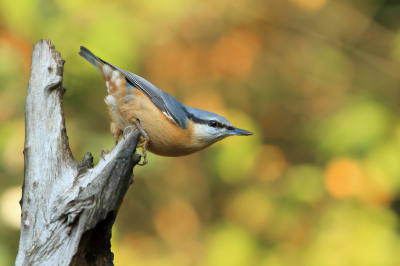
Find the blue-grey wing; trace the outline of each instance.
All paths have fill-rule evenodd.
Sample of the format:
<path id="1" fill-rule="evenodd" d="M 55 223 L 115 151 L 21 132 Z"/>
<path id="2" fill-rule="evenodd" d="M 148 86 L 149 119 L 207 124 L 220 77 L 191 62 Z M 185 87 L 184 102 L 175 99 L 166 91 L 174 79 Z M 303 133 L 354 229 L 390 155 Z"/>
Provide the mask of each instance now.
<path id="1" fill-rule="evenodd" d="M 129 84 L 138 89 L 142 90 L 156 106 L 162 112 L 170 119 L 180 126 L 180 127 L 185 129 L 187 127 L 186 110 L 185 106 L 170 95 L 163 91 L 159 88 L 143 78 L 130 72 L 124 70 L 103 60 L 101 60 L 105 63 L 120 71 L 125 77 Z"/>

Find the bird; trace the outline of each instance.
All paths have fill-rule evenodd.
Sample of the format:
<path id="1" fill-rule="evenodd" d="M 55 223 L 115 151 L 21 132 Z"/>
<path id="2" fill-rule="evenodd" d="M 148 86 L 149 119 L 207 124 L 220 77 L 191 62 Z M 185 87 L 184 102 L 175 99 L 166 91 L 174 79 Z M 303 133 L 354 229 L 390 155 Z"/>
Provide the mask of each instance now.
<path id="1" fill-rule="evenodd" d="M 203 110 L 186 106 L 170 95 L 140 76 L 124 70 L 95 56 L 92 52 L 82 45 L 78 53 L 98 70 L 106 84 L 108 94 L 105 99 L 112 119 L 110 128 L 116 145 L 127 129 L 135 127 L 140 131 L 141 135 L 138 147 L 142 148 L 143 163 L 138 165 L 144 165 L 148 163 L 147 156 L 147 151 L 161 156 L 176 157 L 188 155 L 200 151 L 229 136 L 248 136 L 254 134 L 249 131 L 235 127 L 223 116 Z"/>

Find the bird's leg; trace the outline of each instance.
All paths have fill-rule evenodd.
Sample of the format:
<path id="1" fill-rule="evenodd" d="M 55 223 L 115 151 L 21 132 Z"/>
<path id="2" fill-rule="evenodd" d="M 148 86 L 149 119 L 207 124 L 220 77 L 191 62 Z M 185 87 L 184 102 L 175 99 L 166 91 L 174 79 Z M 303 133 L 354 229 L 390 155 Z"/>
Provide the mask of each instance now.
<path id="1" fill-rule="evenodd" d="M 114 138 L 115 144 L 116 146 L 118 143 L 118 141 L 121 135 L 122 135 L 122 131 L 118 125 L 116 124 L 118 123 L 112 122 L 110 128 Z"/>
<path id="2" fill-rule="evenodd" d="M 142 156 L 144 159 L 143 163 L 137 165 L 143 166 L 147 164 L 148 162 L 147 157 L 147 153 L 146 149 L 149 141 L 150 140 L 147 134 L 143 129 L 141 126 L 139 121 L 135 121 L 134 123 L 141 133 L 143 138 L 145 139 L 143 146 L 143 152 Z"/>
<path id="3" fill-rule="evenodd" d="M 148 163 L 147 156 L 147 150 L 146 150 L 149 139 L 150 140 L 147 134 L 143 129 L 141 126 L 139 121 L 134 121 L 134 123 L 136 127 L 140 132 L 141 133 L 143 138 L 144 138 L 143 149 L 143 154 L 141 155 L 144 159 L 143 163 L 141 165 L 140 163 L 137 165 L 143 166 L 147 164 Z M 132 126 L 129 126 L 124 129 L 123 134 L 125 134 L 125 132 L 128 128 L 132 128 Z"/>

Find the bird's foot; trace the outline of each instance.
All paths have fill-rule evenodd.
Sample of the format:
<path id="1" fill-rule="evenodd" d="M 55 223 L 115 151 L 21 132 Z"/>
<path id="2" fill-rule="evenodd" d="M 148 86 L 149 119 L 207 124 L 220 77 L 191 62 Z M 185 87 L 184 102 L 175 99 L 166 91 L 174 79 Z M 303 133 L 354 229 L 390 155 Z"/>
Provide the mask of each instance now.
<path id="1" fill-rule="evenodd" d="M 144 159 L 142 164 L 138 164 L 139 166 L 143 166 L 147 164 L 148 163 L 147 156 L 147 145 L 149 140 L 148 136 L 147 138 L 144 138 L 144 141 L 142 147 L 143 151 L 142 155 L 141 155 Z"/>
<path id="2" fill-rule="evenodd" d="M 139 121 L 136 121 L 134 122 L 136 127 L 141 133 L 144 140 L 144 142 L 142 146 L 143 150 L 143 152 L 141 155 L 142 158 L 144 158 L 143 163 L 138 163 L 139 166 L 143 166 L 147 164 L 148 163 L 147 156 L 147 152 L 146 148 L 149 141 L 150 140 L 147 134 L 141 126 Z M 129 126 L 124 129 L 123 134 L 125 134 L 125 131 L 129 128 L 133 128 L 133 124 L 132 126 Z"/>
<path id="3" fill-rule="evenodd" d="M 105 156 L 103 156 L 109 153 L 109 151 L 105 149 L 104 148 L 101 152 L 100 157 L 101 159 L 105 160 Z"/>
<path id="4" fill-rule="evenodd" d="M 139 155 L 143 158 L 144 158 L 143 163 L 138 163 L 139 166 L 143 166 L 147 164 L 148 163 L 147 156 L 147 151 L 143 150 L 143 154 Z"/>
<path id="5" fill-rule="evenodd" d="M 124 138 L 125 134 L 125 133 L 127 129 L 129 129 L 133 130 L 133 126 L 130 126 L 126 127 L 123 131 L 123 135 L 122 135 L 124 139 L 125 137 Z"/>

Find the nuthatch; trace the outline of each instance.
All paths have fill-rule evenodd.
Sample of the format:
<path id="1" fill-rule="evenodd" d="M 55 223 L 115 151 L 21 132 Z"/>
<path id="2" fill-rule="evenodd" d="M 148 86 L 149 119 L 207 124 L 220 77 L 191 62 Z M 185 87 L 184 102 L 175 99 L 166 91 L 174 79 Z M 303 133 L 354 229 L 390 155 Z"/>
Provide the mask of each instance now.
<path id="1" fill-rule="evenodd" d="M 188 155 L 203 149 L 226 137 L 235 135 L 244 136 L 254 133 L 233 126 L 227 119 L 217 114 L 186 106 L 168 94 L 146 80 L 134 74 L 121 69 L 97 57 L 85 47 L 81 46 L 79 54 L 95 67 L 97 68 L 105 81 L 109 94 L 105 99 L 112 118 L 111 129 L 116 144 L 126 128 L 136 126 L 142 135 L 140 145 L 143 149 L 144 161 L 142 165 L 147 164 L 146 150 L 158 155 L 173 157 Z"/>

